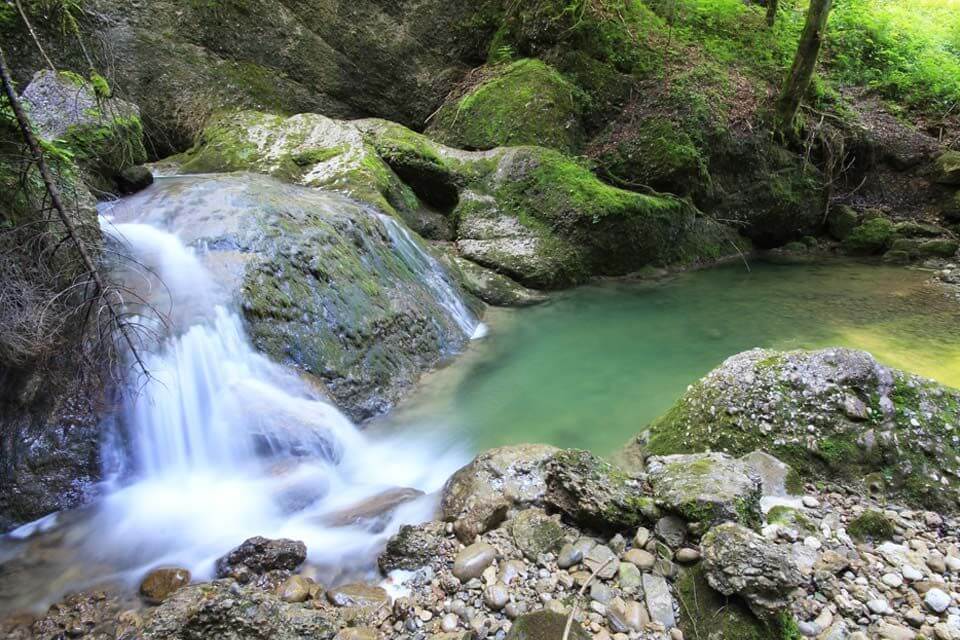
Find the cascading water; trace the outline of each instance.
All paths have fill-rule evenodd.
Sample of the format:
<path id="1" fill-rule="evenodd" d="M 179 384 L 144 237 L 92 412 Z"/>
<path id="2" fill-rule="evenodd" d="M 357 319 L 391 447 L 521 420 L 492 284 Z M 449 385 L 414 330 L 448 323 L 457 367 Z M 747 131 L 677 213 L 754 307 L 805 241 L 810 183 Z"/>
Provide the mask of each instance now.
<path id="1" fill-rule="evenodd" d="M 81 517 L 70 518 L 67 545 L 93 569 L 59 585 L 62 590 L 110 577 L 136 581 L 153 565 L 183 565 L 201 579 L 211 575 L 215 559 L 250 536 L 298 538 L 307 544 L 309 561 L 328 574 L 369 570 L 375 552 L 401 523 L 429 520 L 437 504 L 435 495 L 391 502 L 399 487 L 435 491 L 465 459 L 465 452 L 410 436 L 382 435 L 375 440 L 364 435 L 340 412 L 291 371 L 270 361 L 253 348 L 239 316 L 230 307 L 228 297 L 205 267 L 204 258 L 167 231 L 140 221 L 114 225 L 104 218 L 104 231 L 126 244 L 131 255 L 157 275 L 139 274 L 141 295 L 159 304 L 162 280 L 171 299 L 171 334 L 145 358 L 151 377 L 129 401 L 119 434 L 104 441 L 104 460 L 121 461 L 101 500 Z M 440 268 L 400 226 L 383 221 L 404 261 L 435 290 L 442 306 L 470 336 L 481 326 L 445 279 Z M 367 513 L 377 500 L 396 507 L 371 521 L 351 519 L 351 508 Z M 52 527 L 50 521 L 16 532 L 22 538 Z M 148 210 L 140 218 L 155 221 Z"/>
<path id="2" fill-rule="evenodd" d="M 464 332 L 474 340 L 486 335 L 487 329 L 468 308 L 449 281 L 447 275 L 437 260 L 426 251 L 413 237 L 408 230 L 392 217 L 382 214 L 378 214 L 394 246 L 406 263 L 422 281 L 434 291 L 438 302 L 450 315 Z"/>

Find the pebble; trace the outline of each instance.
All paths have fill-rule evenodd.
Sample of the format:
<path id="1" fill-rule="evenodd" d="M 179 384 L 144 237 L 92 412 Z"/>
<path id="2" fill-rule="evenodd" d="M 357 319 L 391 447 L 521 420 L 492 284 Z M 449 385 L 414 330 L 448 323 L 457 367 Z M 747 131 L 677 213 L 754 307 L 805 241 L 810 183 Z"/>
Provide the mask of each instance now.
<path id="1" fill-rule="evenodd" d="M 904 578 L 912 582 L 922 580 L 924 576 L 922 572 L 911 565 L 905 563 L 901 568 L 901 572 Z"/>
<path id="2" fill-rule="evenodd" d="M 448 633 L 455 631 L 460 623 L 457 615 L 453 613 L 444 614 L 440 624 L 441 630 Z"/>
<path id="3" fill-rule="evenodd" d="M 487 587 L 484 593 L 484 604 L 489 608 L 496 611 L 503 609 L 509 601 L 510 597 L 509 591 L 505 585 L 501 583 L 497 583 Z"/>
<path id="4" fill-rule="evenodd" d="M 802 498 L 802 502 L 805 507 L 813 509 L 820 507 L 820 501 L 816 497 L 807 495 Z"/>
<path id="5" fill-rule="evenodd" d="M 645 547 L 650 538 L 650 531 L 644 527 L 639 527 L 634 537 L 633 543 L 635 548 L 640 548 Z"/>
<path id="6" fill-rule="evenodd" d="M 575 547 L 571 544 L 567 543 L 560 549 L 557 560 L 558 567 L 562 569 L 567 569 L 580 563 L 583 558 L 583 550 Z"/>
<path id="7" fill-rule="evenodd" d="M 485 569 L 492 564 L 496 557 L 497 553 L 493 546 L 483 542 L 477 542 L 460 551 L 454 560 L 453 575 L 463 582 L 480 577 Z"/>
<path id="8" fill-rule="evenodd" d="M 624 555 L 623 560 L 633 564 L 643 571 L 649 571 L 653 566 L 655 562 L 655 557 L 649 552 L 642 549 L 635 549 L 637 548 L 628 550 Z"/>
<path id="9" fill-rule="evenodd" d="M 889 613 L 891 610 L 890 606 L 887 600 L 883 599 L 871 599 L 866 604 L 869 610 L 875 614 L 881 615 Z"/>
<path id="10" fill-rule="evenodd" d="M 678 550 L 675 556 L 675 559 L 682 564 L 691 564 L 696 562 L 700 559 L 701 555 L 698 550 L 691 548 L 683 548 Z"/>
<path id="11" fill-rule="evenodd" d="M 894 588 L 899 588 L 903 583 L 903 577 L 896 573 L 886 573 L 881 577 L 882 582 L 889 587 Z"/>
<path id="12" fill-rule="evenodd" d="M 938 588 L 933 588 L 928 591 L 924 597 L 924 604 L 932 611 L 939 614 L 945 612 L 950 605 L 952 600 L 949 594 Z"/>
<path id="13" fill-rule="evenodd" d="M 607 546 L 601 545 L 597 545 L 591 549 L 584 557 L 583 562 L 591 572 L 596 572 L 597 576 L 602 579 L 607 579 L 611 578 L 617 573 L 618 567 L 616 560 L 616 556 Z"/>

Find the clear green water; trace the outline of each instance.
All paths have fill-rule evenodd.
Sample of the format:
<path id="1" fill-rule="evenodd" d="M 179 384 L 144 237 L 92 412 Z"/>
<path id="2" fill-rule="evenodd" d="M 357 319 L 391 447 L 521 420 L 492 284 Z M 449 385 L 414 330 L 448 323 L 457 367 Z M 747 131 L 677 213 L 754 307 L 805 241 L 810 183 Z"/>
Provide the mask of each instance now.
<path id="1" fill-rule="evenodd" d="M 850 263 L 810 264 L 759 262 L 748 273 L 742 264 L 683 274 L 657 282 L 613 282 L 587 286 L 559 295 L 546 305 L 526 310 L 491 310 L 485 319 L 492 328 L 489 337 L 473 344 L 470 351 L 449 366 L 429 376 L 411 399 L 388 418 L 387 426 L 431 428 L 452 442 L 466 442 L 475 450 L 519 442 L 541 442 L 590 449 L 602 455 L 613 452 L 665 410 L 696 380 L 732 354 L 755 347 L 786 349 L 846 346 L 866 349 L 885 362 L 960 387 L 960 303 L 938 288 L 924 284 L 930 273 L 896 267 Z"/>

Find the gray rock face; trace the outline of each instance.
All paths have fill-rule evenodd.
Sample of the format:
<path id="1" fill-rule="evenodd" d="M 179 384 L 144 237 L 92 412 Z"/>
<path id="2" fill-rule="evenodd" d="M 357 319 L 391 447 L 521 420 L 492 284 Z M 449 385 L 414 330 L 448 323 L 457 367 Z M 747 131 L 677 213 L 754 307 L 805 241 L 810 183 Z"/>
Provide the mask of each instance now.
<path id="1" fill-rule="evenodd" d="M 22 99 L 30 105 L 30 117 L 39 136 L 48 140 L 60 139 L 74 151 L 74 157 L 93 187 L 113 192 L 119 191 L 117 183 L 123 171 L 147 160 L 139 111 L 136 105 L 119 99 L 96 94 L 93 85 L 77 75 L 62 72 L 40 71 L 23 92 Z"/>
<path id="2" fill-rule="evenodd" d="M 141 635 L 145 640 L 184 640 L 188 638 L 233 638 L 239 640 L 298 640 L 302 638 L 332 638 L 338 625 L 331 620 L 331 613 L 294 603 L 285 603 L 275 594 L 254 588 L 244 589 L 230 589 L 230 581 L 217 581 L 201 585 L 194 585 L 178 590 L 144 619 Z"/>
<path id="3" fill-rule="evenodd" d="M 712 528 L 701 541 L 703 566 L 707 580 L 712 588 L 727 596 L 740 595 L 759 614 L 778 610 L 786 606 L 788 593 L 804 581 L 801 571 L 787 548 L 776 545 L 743 526 L 733 523 L 725 523 Z"/>
<path id="4" fill-rule="evenodd" d="M 555 455 L 548 464 L 548 473 L 546 502 L 552 507 L 562 512 L 578 524 L 600 530 L 610 531 L 633 529 L 642 524 L 654 521 L 658 514 L 653 498 L 648 495 L 640 478 L 630 476 L 618 468 L 586 451 L 574 450 L 564 450 Z"/>
<path id="5" fill-rule="evenodd" d="M 759 477 L 761 484 L 761 491 L 764 496 L 776 496 L 780 497 L 792 494 L 797 488 L 798 478 L 790 466 L 764 451 L 756 450 L 739 459 L 745 464 Z"/>
<path id="6" fill-rule="evenodd" d="M 960 461 L 955 438 L 960 437 L 960 392 L 929 380 L 883 366 L 868 353 L 843 348 L 814 351 L 779 352 L 755 349 L 732 357 L 692 387 L 664 417 L 652 423 L 646 450 L 654 454 L 682 453 L 692 448 L 745 455 L 759 448 L 788 459 L 801 477 L 817 478 L 828 477 L 860 478 L 892 468 L 893 473 L 884 489 L 904 499 L 937 510 L 958 508 L 960 493 Z M 865 405 L 865 412 L 850 399 L 854 398 Z"/>
<path id="7" fill-rule="evenodd" d="M 715 453 L 651 457 L 647 462 L 648 479 L 652 485 L 655 498 L 660 507 L 681 515 L 687 520 L 703 522 L 708 525 L 729 520 L 738 521 L 746 525 L 759 523 L 761 516 L 759 506 L 761 495 L 760 479 L 750 466 L 725 454 Z"/>
<path id="8" fill-rule="evenodd" d="M 525 287 L 504 275 L 483 267 L 469 260 L 455 256 L 451 258 L 455 265 L 460 271 L 464 288 L 469 292 L 490 305 L 504 307 L 525 307 L 540 304 L 548 298 L 544 293 Z"/>
<path id="9" fill-rule="evenodd" d="M 546 492 L 546 464 L 558 450 L 554 447 L 543 445 L 519 445 L 490 450 L 480 455 L 469 464 L 455 473 L 444 485 L 441 502 L 441 514 L 446 521 L 453 521 L 458 538 L 467 543 L 472 542 L 477 535 L 494 527 L 503 521 L 510 506 L 532 505 L 541 504 Z"/>
<path id="10" fill-rule="evenodd" d="M 218 577 L 257 575 L 276 570 L 293 571 L 306 560 L 306 547 L 303 542 L 286 539 L 273 540 L 261 537 L 255 537 L 248 540 L 216 561 L 216 572 Z"/>

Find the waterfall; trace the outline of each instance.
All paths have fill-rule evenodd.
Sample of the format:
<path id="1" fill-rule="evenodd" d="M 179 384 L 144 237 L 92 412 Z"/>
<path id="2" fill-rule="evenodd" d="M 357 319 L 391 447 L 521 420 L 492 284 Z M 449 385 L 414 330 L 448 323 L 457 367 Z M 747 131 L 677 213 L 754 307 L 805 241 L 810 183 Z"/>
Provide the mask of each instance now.
<path id="1" fill-rule="evenodd" d="M 232 302 L 207 265 L 216 263 L 215 253 L 196 252 L 164 225 L 176 218 L 173 206 L 202 207 L 203 202 L 160 199 L 139 201 L 127 211 L 125 224 L 112 224 L 110 207 L 102 208 L 104 232 L 123 244 L 136 263 L 120 277 L 146 301 L 171 315 L 162 340 L 142 354 L 151 377 L 128 397 L 116 431 L 103 440 L 103 459 L 116 465 L 101 498 L 92 508 L 63 519 L 70 532 L 66 539 L 87 568 L 73 581 L 58 581 L 59 588 L 80 588 L 108 578 L 137 582 L 150 567 L 170 564 L 189 568 L 196 578 L 210 578 L 216 558 L 254 535 L 299 539 L 307 544 L 309 562 L 332 572 L 371 570 L 376 552 L 401 523 L 429 520 L 436 507 L 436 495 L 411 499 L 372 521 L 351 524 L 342 514 L 362 504 L 367 509 L 403 487 L 435 492 L 466 457 L 464 450 L 412 434 L 381 434 L 374 439 L 362 433 L 342 413 L 299 376 L 256 351 Z M 386 227 L 408 266 L 424 279 L 464 330 L 474 335 L 479 325 L 433 260 L 398 226 Z M 218 196 L 218 210 L 202 209 L 203 215 L 243 215 L 229 210 L 224 196 Z M 46 534 L 56 521 L 21 530 L 22 537 Z M 51 595 L 38 596 L 23 588 L 34 604 Z M 143 311 L 131 303 L 131 312 Z"/>
<path id="2" fill-rule="evenodd" d="M 480 338 L 487 334 L 487 329 L 466 306 L 462 298 L 450 281 L 444 269 L 434 257 L 412 236 L 408 230 L 392 217 L 382 214 L 378 214 L 394 247 L 405 263 L 434 293 L 439 304 L 447 311 L 464 333 L 472 339 Z"/>

